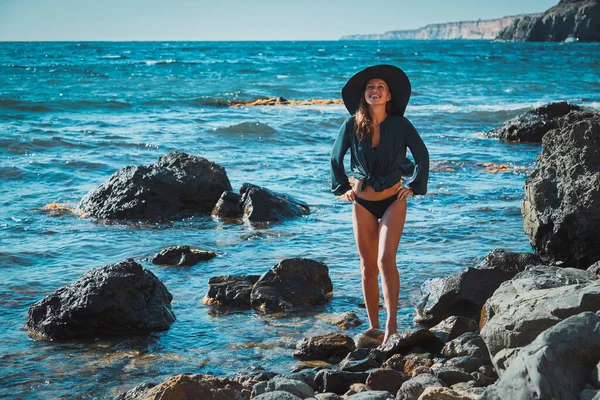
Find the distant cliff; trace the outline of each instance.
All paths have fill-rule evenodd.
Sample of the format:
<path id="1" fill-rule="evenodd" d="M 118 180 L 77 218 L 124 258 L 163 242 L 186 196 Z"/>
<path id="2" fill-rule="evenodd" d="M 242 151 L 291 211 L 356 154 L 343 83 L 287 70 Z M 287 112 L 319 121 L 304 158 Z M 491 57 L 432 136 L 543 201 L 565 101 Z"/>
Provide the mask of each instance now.
<path id="1" fill-rule="evenodd" d="M 454 22 L 426 25 L 428 26 L 413 30 L 402 30 L 390 31 L 382 34 L 362 35 L 351 35 L 342 37 L 341 40 L 439 40 L 462 39 L 495 39 L 501 30 L 511 25 L 514 21 L 528 16 L 521 15 L 516 16 L 510 16 L 498 19 Z"/>
<path id="2" fill-rule="evenodd" d="M 553 7 L 544 13 L 536 16 L 525 16 L 514 21 L 511 25 L 500 32 L 497 38 L 502 40 L 543 42 L 548 41 L 556 42 L 568 40 L 576 40 L 584 42 L 593 42 L 600 41 L 600 0 L 561 0 L 557 6 Z"/>

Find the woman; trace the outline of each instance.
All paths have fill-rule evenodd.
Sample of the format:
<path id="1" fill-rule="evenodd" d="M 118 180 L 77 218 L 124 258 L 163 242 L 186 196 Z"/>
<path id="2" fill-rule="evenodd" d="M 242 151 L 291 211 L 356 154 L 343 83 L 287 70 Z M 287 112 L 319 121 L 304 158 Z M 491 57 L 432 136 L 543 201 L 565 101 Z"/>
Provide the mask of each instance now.
<path id="1" fill-rule="evenodd" d="M 379 293 L 378 276 L 381 272 L 382 288 L 387 314 L 383 344 L 397 331 L 397 313 L 400 281 L 396 261 L 396 256 L 405 221 L 408 197 L 426 194 L 429 168 L 429 156 L 428 151 L 416 130 L 403 115 L 411 94 L 411 86 L 406 74 L 399 68 L 389 65 L 378 65 L 364 69 L 353 76 L 342 89 L 342 96 L 346 107 L 352 116 L 343 123 L 331 154 L 332 180 L 332 192 L 344 200 L 353 202 L 353 227 L 361 265 L 363 294 L 371 329 L 379 329 Z M 343 158 L 349 148 L 351 152 L 351 169 L 356 179 L 351 186 L 344 169 Z M 402 177 L 415 168 L 407 184 L 403 185 Z M 405 157 L 407 147 L 415 160 L 414 165 Z"/>

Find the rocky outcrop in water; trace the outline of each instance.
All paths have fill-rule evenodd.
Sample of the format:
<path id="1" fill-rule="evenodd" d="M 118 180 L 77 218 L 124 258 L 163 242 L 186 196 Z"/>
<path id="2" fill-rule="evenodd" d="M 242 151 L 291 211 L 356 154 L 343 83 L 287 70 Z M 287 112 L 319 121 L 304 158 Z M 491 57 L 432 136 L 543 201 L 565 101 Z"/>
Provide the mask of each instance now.
<path id="1" fill-rule="evenodd" d="M 207 261 L 217 256 L 216 253 L 212 251 L 205 251 L 191 248 L 190 246 L 172 246 L 163 250 L 154 256 L 151 261 L 152 263 L 157 265 L 180 266 L 192 266 L 202 261 Z"/>
<path id="2" fill-rule="evenodd" d="M 86 337 L 117 336 L 127 336 L 167 330 L 176 317 L 171 309 L 172 296 L 162 282 L 152 273 L 130 259 L 119 263 L 88 271 L 74 283 L 60 289 L 36 303 L 29 308 L 26 327 L 35 333 L 50 339 L 63 340 Z"/>
<path id="3" fill-rule="evenodd" d="M 208 282 L 209 286 L 208 292 L 205 296 L 203 302 L 207 305 L 212 305 L 224 307 L 241 308 L 243 309 L 251 307 L 250 295 L 253 288 L 260 277 L 259 275 L 252 275 L 248 276 L 227 276 L 211 277 Z"/>
<path id="4" fill-rule="evenodd" d="M 171 152 L 149 166 L 128 166 L 116 172 L 104 183 L 94 188 L 83 197 L 78 207 L 84 213 L 95 218 L 127 220 L 160 220 L 198 214 L 208 216 L 223 192 L 231 189 L 231 185 L 224 168 L 201 157 L 189 155 L 181 152 Z"/>
<path id="5" fill-rule="evenodd" d="M 566 265 L 581 268 L 586 268 L 600 259 L 600 113 L 580 112 L 572 112 L 558 122 L 559 128 L 544 135 L 542 152 L 537 158 L 536 168 L 525 184 L 525 198 L 521 204 L 524 221 L 524 230 L 529 235 L 532 248 L 543 259 L 548 262 L 562 262 Z"/>
<path id="6" fill-rule="evenodd" d="M 211 214 L 219 218 L 244 218 L 252 222 L 277 222 L 296 217 L 307 215 L 311 212 L 308 205 L 285 194 L 279 193 L 248 183 L 244 183 L 240 189 L 240 195 L 230 191 L 223 192 Z"/>
<path id="7" fill-rule="evenodd" d="M 541 142 L 544 135 L 551 130 L 558 128 L 558 120 L 572 111 L 581 111 L 581 107 L 563 102 L 554 102 L 526 112 L 506 122 L 501 126 L 488 131 L 484 134 L 488 137 L 497 138 L 503 141 L 520 142 Z"/>
<path id="8" fill-rule="evenodd" d="M 284 259 L 261 276 L 254 286 L 251 293 L 251 303 L 253 308 L 260 311 L 276 311 L 297 306 L 310 306 L 327 302 L 332 297 L 333 286 L 328 273 L 328 267 L 323 263 L 308 259 L 300 258 Z"/>
<path id="9" fill-rule="evenodd" d="M 525 16 L 516 20 L 498 34 L 497 39 L 513 41 L 544 42 L 562 42 L 566 40 L 575 40 L 583 42 L 591 42 L 600 41 L 600 0 L 561 0 L 557 6 L 553 7 L 542 14 L 533 16 Z"/>
<path id="10" fill-rule="evenodd" d="M 500 31 L 509 26 L 517 19 L 522 16 L 508 16 L 502 18 L 487 20 L 465 21 L 431 24 L 421 28 L 412 30 L 399 30 L 389 31 L 382 34 L 362 35 L 350 35 L 342 37 L 340 40 L 447 40 L 466 39 L 470 40 L 485 39 L 489 40 L 496 38 Z"/>

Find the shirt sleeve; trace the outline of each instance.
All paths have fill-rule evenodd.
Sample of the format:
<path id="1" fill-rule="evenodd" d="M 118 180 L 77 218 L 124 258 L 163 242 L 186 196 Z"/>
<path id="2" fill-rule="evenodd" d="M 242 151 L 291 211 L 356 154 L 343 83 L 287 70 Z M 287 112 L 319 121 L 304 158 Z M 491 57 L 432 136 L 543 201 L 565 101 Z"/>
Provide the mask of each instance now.
<path id="1" fill-rule="evenodd" d="M 415 168 L 412 176 L 409 180 L 406 186 L 413 191 L 414 195 L 425 195 L 427 191 L 428 178 L 429 174 L 429 153 L 427 148 L 413 125 L 406 119 L 407 124 L 406 135 L 406 142 L 407 146 L 410 150 L 415 162 Z"/>
<path id="2" fill-rule="evenodd" d="M 347 131 L 346 127 L 350 120 L 346 120 L 342 125 L 331 152 L 331 169 L 332 191 L 335 195 L 341 195 L 343 194 L 352 188 L 350 184 L 344 168 L 343 161 L 344 157 L 350 146 L 350 139 L 346 131 Z"/>

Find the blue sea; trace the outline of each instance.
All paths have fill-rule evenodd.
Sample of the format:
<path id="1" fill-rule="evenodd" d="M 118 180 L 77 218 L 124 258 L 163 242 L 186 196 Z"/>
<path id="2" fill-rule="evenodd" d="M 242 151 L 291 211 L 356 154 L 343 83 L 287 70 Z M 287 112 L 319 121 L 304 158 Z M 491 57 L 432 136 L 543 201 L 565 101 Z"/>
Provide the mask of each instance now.
<path id="1" fill-rule="evenodd" d="M 365 324 L 348 332 L 352 336 L 367 328 L 366 312 L 361 306 L 360 273 L 351 222 L 351 206 L 330 194 L 329 153 L 340 125 L 348 115 L 343 105 L 228 107 L 229 103 L 277 96 L 292 100 L 339 99 L 341 88 L 352 74 L 369 65 L 383 63 L 403 67 L 412 82 L 413 94 L 406 113 L 428 146 L 432 162 L 428 196 L 410 199 L 405 231 L 397 255 L 401 273 L 400 330 L 411 327 L 414 307 L 424 280 L 451 274 L 476 265 L 489 250 L 532 251 L 523 229 L 520 208 L 524 182 L 532 171 L 541 145 L 506 143 L 484 137 L 482 133 L 529 109 L 563 99 L 591 110 L 600 110 L 600 44 L 533 44 L 478 41 L 433 41 L 339 42 L 112 42 L 0 43 L 0 361 L 0 398 L 109 398 L 143 382 L 159 382 L 179 373 L 209 373 L 226 377 L 255 364 L 278 373 L 289 372 L 297 363 L 291 356 L 298 339 L 335 330 L 327 319 L 346 311 L 355 311 Z M 42 209 L 53 202 L 75 206 L 84 194 L 127 165 L 148 165 L 173 149 L 200 156 L 224 166 L 236 191 L 245 181 L 291 195 L 312 207 L 310 216 L 267 226 L 220 222 L 207 216 L 158 224 L 103 222 Z M 60 343 L 34 339 L 24 327 L 29 306 L 60 287 L 72 283 L 90 269 L 127 259 L 134 258 L 160 278 L 171 292 L 177 321 L 165 332 L 142 337 L 109 340 L 97 339 Z M 306 257 L 327 263 L 335 291 L 330 304 L 308 310 L 265 316 L 252 311 L 220 311 L 202 305 L 209 277 L 230 274 L 261 274 L 281 260 L 290 257 Z M 192 267 L 166 267 L 150 265 L 147 258 L 170 245 L 187 245 L 217 252 L 219 257 Z"/>

